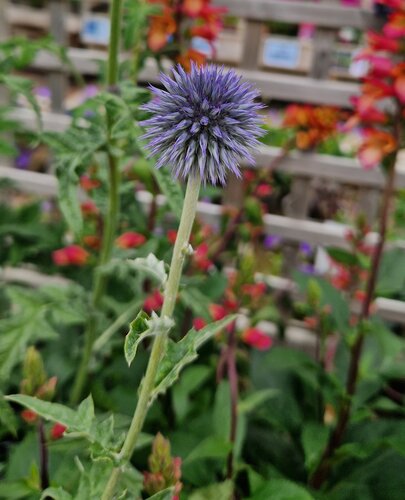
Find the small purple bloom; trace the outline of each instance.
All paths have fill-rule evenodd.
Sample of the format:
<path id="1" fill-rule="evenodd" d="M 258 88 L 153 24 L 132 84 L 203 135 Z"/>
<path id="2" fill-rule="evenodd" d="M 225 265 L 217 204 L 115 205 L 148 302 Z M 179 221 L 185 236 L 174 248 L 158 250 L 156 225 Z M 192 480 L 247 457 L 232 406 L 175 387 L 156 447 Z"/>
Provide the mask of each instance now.
<path id="1" fill-rule="evenodd" d="M 16 159 L 15 164 L 17 168 L 22 169 L 28 169 L 29 166 L 31 161 L 32 154 L 32 150 L 31 150 L 27 148 L 21 148 L 19 154 Z"/>
<path id="2" fill-rule="evenodd" d="M 316 275 L 317 273 L 316 269 L 315 268 L 312 264 L 304 263 L 306 264 L 301 264 L 299 267 L 299 271 L 300 271 L 305 274 L 312 275 Z"/>
<path id="3" fill-rule="evenodd" d="M 306 256 L 310 256 L 311 255 L 313 250 L 312 246 L 308 243 L 304 242 L 301 242 L 299 246 L 299 252 Z"/>
<path id="4" fill-rule="evenodd" d="M 274 235 L 266 235 L 263 242 L 265 248 L 269 250 L 273 249 L 279 246 L 282 240 L 280 236 Z"/>
<path id="5" fill-rule="evenodd" d="M 200 67 L 193 65 L 189 75 L 178 65 L 173 71 L 173 79 L 163 74 L 161 80 L 166 90 L 161 90 L 152 86 L 151 89 L 156 98 L 141 108 L 150 112 L 153 116 L 141 123 L 148 129 L 143 138 L 149 140 L 148 148 L 150 155 L 158 158 L 156 167 L 160 168 L 166 165 L 170 167 L 175 177 L 187 178 L 189 175 L 200 176 L 204 183 L 225 183 L 227 173 L 232 172 L 240 178 L 239 161 L 242 157 L 249 162 L 254 163 L 250 150 L 259 144 L 257 138 L 264 134 L 260 126 L 261 120 L 256 112 L 263 106 L 255 101 L 259 94 L 249 84 L 242 82 L 240 77 L 233 71 L 211 65 Z"/>

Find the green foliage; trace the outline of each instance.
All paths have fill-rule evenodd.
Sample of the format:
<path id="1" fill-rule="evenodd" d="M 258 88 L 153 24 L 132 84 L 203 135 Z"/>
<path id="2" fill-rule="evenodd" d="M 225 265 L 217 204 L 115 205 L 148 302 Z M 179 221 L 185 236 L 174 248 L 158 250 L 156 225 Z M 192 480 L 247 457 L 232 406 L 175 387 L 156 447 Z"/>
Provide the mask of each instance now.
<path id="1" fill-rule="evenodd" d="M 166 197 L 166 201 L 175 216 L 179 221 L 181 216 L 184 197 L 183 191 L 178 181 L 173 179 L 172 175 L 168 169 L 159 169 L 153 168 L 153 174 L 158 184 L 161 191 Z"/>
<path id="2" fill-rule="evenodd" d="M 140 311 L 140 312 L 135 319 L 130 325 L 130 330 L 125 339 L 124 350 L 126 360 L 129 367 L 134 359 L 139 345 L 145 338 L 158 336 L 161 335 L 166 335 L 174 325 L 174 323 L 172 319 L 166 317 L 160 318 L 153 312 L 150 318 L 144 311 Z"/>
<path id="3" fill-rule="evenodd" d="M 44 287 L 38 290 L 23 289 L 18 287 L 8 287 L 7 294 L 15 308 L 14 314 L 0 320 L 0 382 L 4 382 L 9 376 L 16 364 L 22 361 L 27 346 L 39 341 L 57 339 L 58 335 L 54 327 L 55 324 L 79 324 L 85 322 L 85 314 L 82 291 L 79 287 L 68 287 L 64 289 L 53 287 Z"/>
<path id="4" fill-rule="evenodd" d="M 157 258 L 154 254 L 150 253 L 146 258 L 138 258 L 129 261 L 132 268 L 149 277 L 154 279 L 160 286 L 164 286 L 167 280 L 167 274 L 165 268 L 165 263 Z"/>
<path id="5" fill-rule="evenodd" d="M 233 315 L 211 324 L 198 331 L 192 329 L 177 343 L 169 339 L 165 355 L 159 366 L 155 383 L 155 387 L 152 393 L 151 400 L 155 399 L 158 395 L 164 393 L 178 378 L 180 373 L 185 366 L 193 361 L 197 358 L 197 353 L 198 349 L 215 335 L 222 330 L 229 324 L 237 318 Z"/>

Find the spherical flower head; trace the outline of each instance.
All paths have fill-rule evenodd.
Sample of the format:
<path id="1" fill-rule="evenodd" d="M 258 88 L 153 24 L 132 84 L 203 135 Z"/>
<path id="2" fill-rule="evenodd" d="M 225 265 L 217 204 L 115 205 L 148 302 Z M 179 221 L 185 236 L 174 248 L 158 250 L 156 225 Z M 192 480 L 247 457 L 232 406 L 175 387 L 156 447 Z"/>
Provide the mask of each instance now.
<path id="1" fill-rule="evenodd" d="M 263 106 L 255 101 L 259 93 L 248 83 L 242 82 L 240 77 L 233 71 L 211 65 L 199 67 L 194 64 L 188 74 L 178 65 L 173 71 L 173 79 L 163 74 L 161 80 L 165 90 L 150 87 L 156 98 L 142 107 L 154 115 L 140 124 L 147 126 L 147 132 L 143 137 L 149 141 L 148 148 L 150 155 L 157 158 L 156 168 L 160 168 L 166 165 L 170 167 L 175 177 L 187 178 L 191 175 L 200 177 L 203 183 L 224 184 L 228 173 L 232 172 L 240 178 L 239 160 L 243 159 L 249 163 L 255 163 L 250 151 L 259 145 L 257 138 L 264 134 L 260 126 L 262 122 L 257 112 Z"/>

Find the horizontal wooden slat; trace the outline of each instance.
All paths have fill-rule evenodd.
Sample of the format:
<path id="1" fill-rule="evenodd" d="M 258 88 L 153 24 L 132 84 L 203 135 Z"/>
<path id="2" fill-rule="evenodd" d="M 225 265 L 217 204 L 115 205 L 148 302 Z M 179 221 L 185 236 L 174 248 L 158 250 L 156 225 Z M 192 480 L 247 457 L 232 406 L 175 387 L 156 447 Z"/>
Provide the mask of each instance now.
<path id="1" fill-rule="evenodd" d="M 358 8 L 345 7 L 335 3 L 300 1 L 278 0 L 214 0 L 215 5 L 227 7 L 229 14 L 244 18 L 263 21 L 270 20 L 295 24 L 304 23 L 309 23 L 324 27 L 337 28 L 344 26 L 348 26 L 361 29 L 368 28 L 373 21 L 374 17 L 371 12 Z"/>
<path id="2" fill-rule="evenodd" d="M 383 187 L 384 177 L 379 169 L 365 171 L 355 159 L 309 153 L 292 152 L 281 163 L 279 170 L 297 175 L 327 179 L 362 187 Z M 71 122 L 71 118 L 67 115 L 45 112 L 41 115 L 43 124 L 45 130 L 60 132 L 64 131 Z M 38 123 L 34 113 L 30 109 L 18 108 L 11 113 L 11 117 L 32 131 L 37 129 Z M 280 154 L 280 148 L 262 146 L 255 155 L 258 166 L 263 167 L 269 166 L 274 159 Z M 396 183 L 397 188 L 405 188 L 405 155 L 397 164 L 398 173 Z"/>
<path id="3" fill-rule="evenodd" d="M 308 102 L 316 104 L 326 104 L 347 107 L 351 107 L 350 97 L 359 92 L 359 85 L 354 83 L 331 80 L 320 80 L 303 76 L 290 75 L 264 71 L 235 68 L 236 72 L 256 86 L 264 99 L 275 99 L 298 102 Z M 98 50 L 69 48 L 68 55 L 73 65 L 79 73 L 90 75 L 99 75 L 99 61 L 106 61 L 106 52 Z M 46 52 L 40 52 L 32 65 L 33 68 L 44 71 L 56 70 L 61 68 L 61 63 L 55 56 Z M 140 74 L 139 78 L 140 82 L 158 82 L 159 71 L 154 60 L 148 60 L 144 69 Z M 170 64 L 166 63 L 164 67 L 167 72 L 170 68 Z"/>
<path id="4" fill-rule="evenodd" d="M 46 9 L 35 9 L 27 6 L 9 5 L 6 9 L 5 13 L 8 23 L 12 25 L 21 26 L 29 28 L 39 29 L 49 31 L 50 21 L 50 12 Z M 79 33 L 81 26 L 81 20 L 80 16 L 73 14 L 69 14 L 66 19 L 66 29 L 69 33 L 74 34 Z"/>

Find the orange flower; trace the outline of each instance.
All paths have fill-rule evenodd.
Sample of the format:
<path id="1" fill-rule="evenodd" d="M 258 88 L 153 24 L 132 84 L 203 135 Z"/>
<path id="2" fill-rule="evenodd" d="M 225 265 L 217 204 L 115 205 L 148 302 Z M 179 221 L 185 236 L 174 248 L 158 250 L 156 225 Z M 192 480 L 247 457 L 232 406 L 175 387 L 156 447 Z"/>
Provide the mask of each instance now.
<path id="1" fill-rule="evenodd" d="M 405 12 L 393 12 L 389 17 L 388 23 L 384 25 L 383 31 L 384 35 L 392 39 L 397 39 L 399 40 L 405 38 Z"/>
<path id="2" fill-rule="evenodd" d="M 71 245 L 58 250 L 57 250 L 52 253 L 52 257 L 55 264 L 59 266 L 67 266 L 69 265 L 82 266 L 86 264 L 90 256 L 90 254 L 83 248 L 77 245 Z"/>
<path id="3" fill-rule="evenodd" d="M 392 75 L 394 79 L 394 87 L 395 93 L 401 104 L 405 104 L 405 62 L 398 64 L 392 69 Z"/>
<path id="4" fill-rule="evenodd" d="M 97 250 L 101 247 L 101 240 L 99 236 L 95 235 L 87 235 L 83 237 L 83 243 L 90 248 Z"/>
<path id="5" fill-rule="evenodd" d="M 184 14 L 188 16 L 193 18 L 198 17 L 201 13 L 205 5 L 206 3 L 207 5 L 207 0 L 184 0 L 182 6 L 182 10 Z"/>
<path id="6" fill-rule="evenodd" d="M 184 70 L 188 72 L 191 70 L 191 63 L 193 62 L 199 66 L 205 65 L 206 61 L 206 56 L 203 54 L 193 49 L 188 49 L 185 53 L 177 57 L 177 62 L 183 66 Z"/>
<path id="7" fill-rule="evenodd" d="M 161 15 L 153 16 L 151 17 L 151 21 L 150 28 L 148 34 L 148 46 L 153 52 L 157 52 L 163 48 L 164 48 L 167 43 L 169 38 L 176 30 L 177 25 L 173 15 L 173 10 L 170 8 L 165 6 Z"/>
<path id="8" fill-rule="evenodd" d="M 367 133 L 367 137 L 361 146 L 358 153 L 359 159 L 365 169 L 369 169 L 373 168 L 379 164 L 384 158 L 395 150 L 397 146 L 395 138 L 387 132 L 375 130 L 369 130 Z"/>

